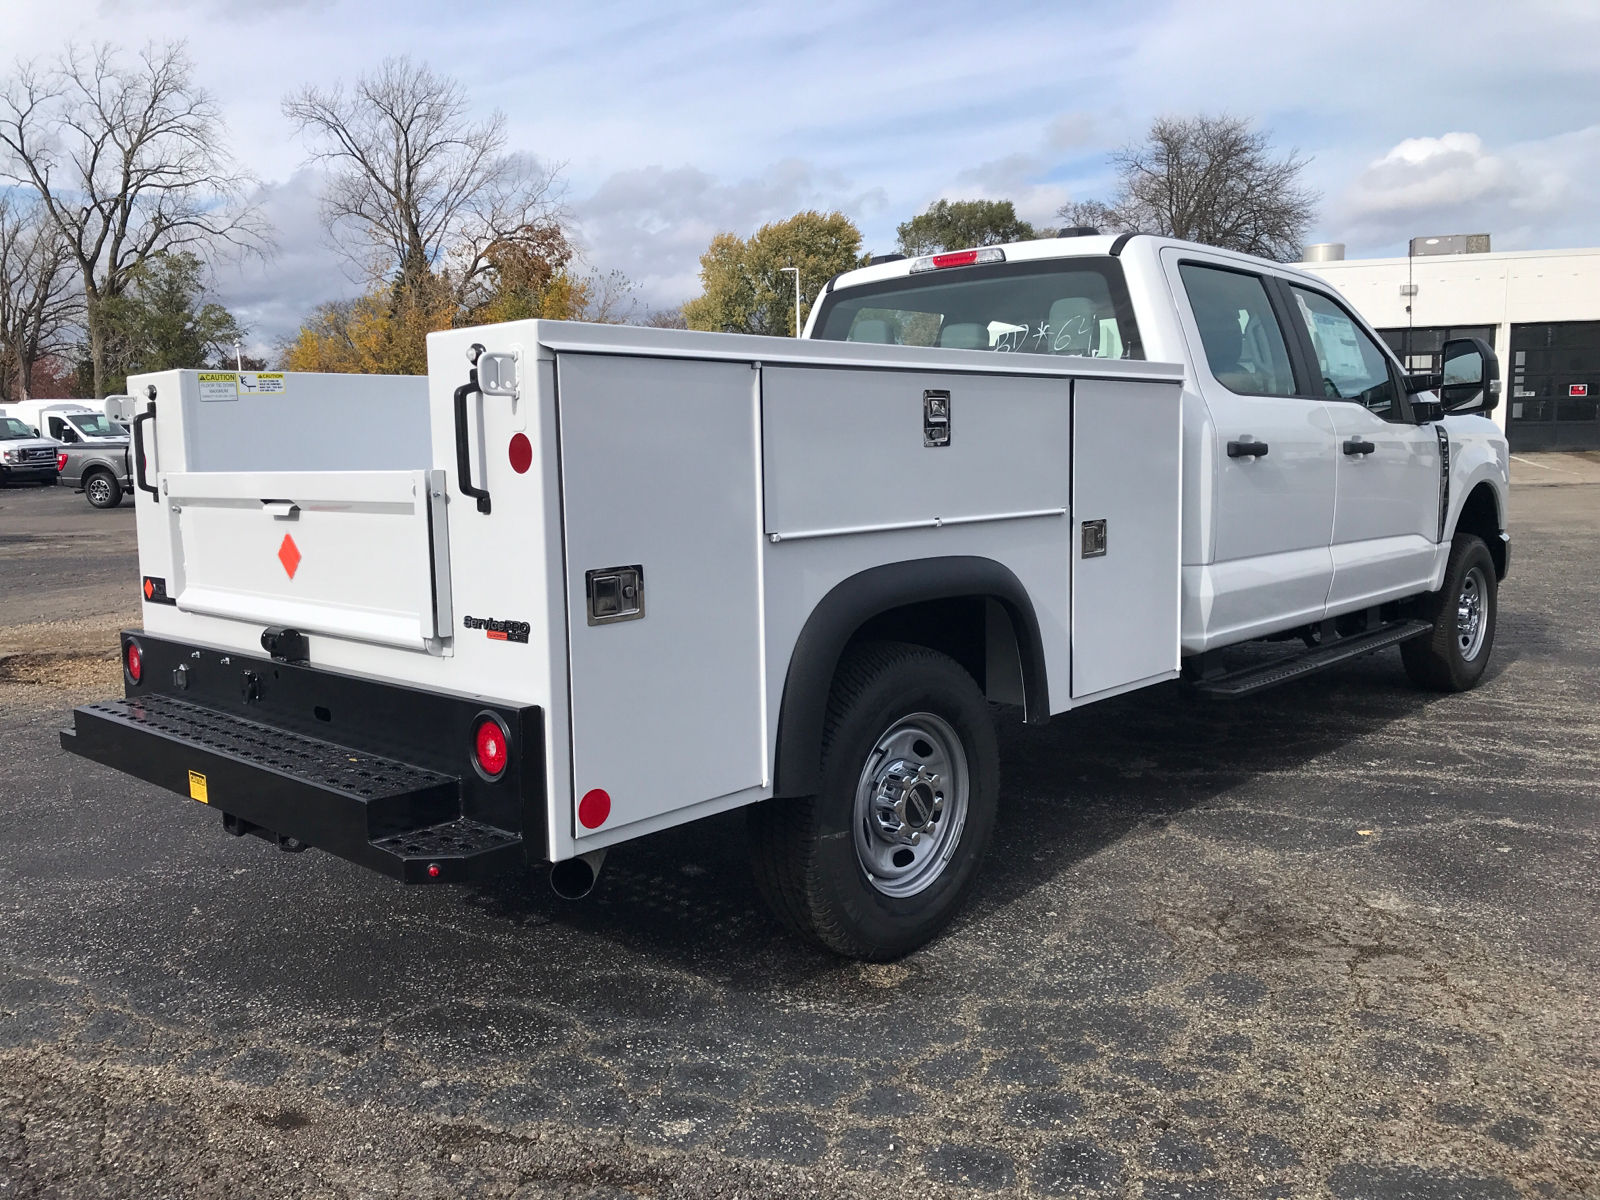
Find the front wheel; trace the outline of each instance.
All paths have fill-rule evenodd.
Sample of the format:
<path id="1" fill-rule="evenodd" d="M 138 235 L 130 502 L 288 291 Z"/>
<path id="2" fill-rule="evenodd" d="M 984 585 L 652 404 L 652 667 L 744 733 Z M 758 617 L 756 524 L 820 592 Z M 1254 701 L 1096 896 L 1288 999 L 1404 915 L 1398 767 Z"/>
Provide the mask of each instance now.
<path id="1" fill-rule="evenodd" d="M 1497 610 L 1497 585 L 1493 560 L 1484 542 L 1475 535 L 1459 534 L 1453 543 L 1441 590 L 1422 598 L 1421 615 L 1433 624 L 1428 634 L 1401 644 L 1404 667 L 1413 684 L 1432 690 L 1458 693 L 1475 687 L 1486 670 L 1494 639 Z"/>
<path id="2" fill-rule="evenodd" d="M 973 679 L 952 659 L 924 647 L 889 642 L 853 646 L 841 661 L 830 698 L 822 748 L 822 788 L 817 796 L 767 801 L 751 808 L 749 822 L 752 860 L 758 885 L 776 914 L 795 932 L 842 955 L 869 960 L 896 959 L 929 941 L 954 917 L 967 897 L 994 825 L 999 777 L 997 742 L 989 707 Z"/>

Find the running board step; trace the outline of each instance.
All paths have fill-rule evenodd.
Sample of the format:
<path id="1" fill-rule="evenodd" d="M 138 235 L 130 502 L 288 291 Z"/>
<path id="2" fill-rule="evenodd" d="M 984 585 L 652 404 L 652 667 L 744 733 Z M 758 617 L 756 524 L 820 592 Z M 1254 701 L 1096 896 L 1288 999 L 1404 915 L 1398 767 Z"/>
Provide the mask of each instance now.
<path id="1" fill-rule="evenodd" d="M 1189 685 L 1193 692 L 1214 698 L 1238 698 L 1314 673 L 1372 652 L 1394 646 L 1425 634 L 1433 628 L 1429 623 L 1417 620 L 1405 620 L 1390 623 L 1372 632 L 1340 638 L 1329 645 L 1321 646 L 1270 663 L 1196 681 Z"/>

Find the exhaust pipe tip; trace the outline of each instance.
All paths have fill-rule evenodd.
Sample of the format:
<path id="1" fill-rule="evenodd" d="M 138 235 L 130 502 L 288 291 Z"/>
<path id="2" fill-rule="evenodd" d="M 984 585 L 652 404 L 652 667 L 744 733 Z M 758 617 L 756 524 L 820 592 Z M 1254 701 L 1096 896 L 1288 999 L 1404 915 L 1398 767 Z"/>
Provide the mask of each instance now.
<path id="1" fill-rule="evenodd" d="M 606 850 L 598 850 L 552 864 L 550 872 L 550 884 L 553 891 L 560 897 L 567 900 L 576 900 L 584 898 L 593 890 L 606 854 Z"/>

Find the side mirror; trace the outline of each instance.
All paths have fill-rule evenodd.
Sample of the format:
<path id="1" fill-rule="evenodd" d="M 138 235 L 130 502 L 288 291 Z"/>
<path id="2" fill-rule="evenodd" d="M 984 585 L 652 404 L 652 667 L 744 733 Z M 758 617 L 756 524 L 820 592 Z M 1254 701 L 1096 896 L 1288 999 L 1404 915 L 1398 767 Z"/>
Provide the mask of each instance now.
<path id="1" fill-rule="evenodd" d="M 1474 337 L 1447 341 L 1443 346 L 1441 382 L 1438 391 L 1443 410 L 1446 414 L 1488 413 L 1498 406 L 1500 386 L 1498 358 L 1482 339 Z"/>

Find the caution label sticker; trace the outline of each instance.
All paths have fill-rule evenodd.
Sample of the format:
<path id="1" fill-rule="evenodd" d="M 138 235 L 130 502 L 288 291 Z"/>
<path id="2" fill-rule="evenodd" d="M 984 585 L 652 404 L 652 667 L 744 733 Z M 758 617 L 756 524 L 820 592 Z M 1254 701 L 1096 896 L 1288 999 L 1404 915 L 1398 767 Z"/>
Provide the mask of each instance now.
<path id="1" fill-rule="evenodd" d="M 208 796 L 207 779 L 204 774 L 192 770 L 188 771 L 189 791 L 191 798 L 202 803 L 209 804 Z"/>
<path id="2" fill-rule="evenodd" d="M 198 377 L 199 394 L 201 402 L 228 401 L 237 400 L 239 393 L 238 374 L 231 372 L 199 372 Z"/>
<path id="3" fill-rule="evenodd" d="M 286 390 L 286 375 L 281 372 L 245 372 L 238 375 L 238 386 L 237 390 L 239 395 L 258 395 L 283 394 Z"/>

